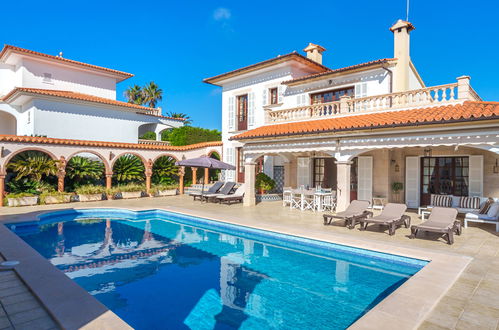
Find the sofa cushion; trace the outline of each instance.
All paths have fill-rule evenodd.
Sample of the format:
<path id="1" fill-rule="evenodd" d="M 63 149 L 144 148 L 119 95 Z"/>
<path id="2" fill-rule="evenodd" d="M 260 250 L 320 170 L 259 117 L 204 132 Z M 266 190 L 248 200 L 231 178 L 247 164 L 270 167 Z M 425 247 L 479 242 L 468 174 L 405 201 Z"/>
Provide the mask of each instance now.
<path id="1" fill-rule="evenodd" d="M 432 194 L 431 197 L 431 206 L 450 207 L 452 206 L 452 196 L 448 195 L 440 195 Z"/>
<path id="2" fill-rule="evenodd" d="M 480 207 L 480 198 L 478 197 L 470 197 L 464 196 L 460 198 L 459 206 L 460 208 L 473 209 L 479 209 Z"/>
<path id="3" fill-rule="evenodd" d="M 466 219 L 471 221 L 480 219 L 481 220 L 486 220 L 499 221 L 497 216 L 493 217 L 491 217 L 486 214 L 480 214 L 477 212 L 468 212 L 470 213 L 466 213 L 465 218 Z"/>
<path id="4" fill-rule="evenodd" d="M 490 217 L 497 217 L 499 214 L 499 203 L 492 203 L 487 213 L 487 216 Z"/>
<path id="5" fill-rule="evenodd" d="M 480 214 L 487 214 L 488 211 L 492 203 L 493 205 L 494 201 L 492 198 L 489 198 L 481 207 L 479 211 Z"/>

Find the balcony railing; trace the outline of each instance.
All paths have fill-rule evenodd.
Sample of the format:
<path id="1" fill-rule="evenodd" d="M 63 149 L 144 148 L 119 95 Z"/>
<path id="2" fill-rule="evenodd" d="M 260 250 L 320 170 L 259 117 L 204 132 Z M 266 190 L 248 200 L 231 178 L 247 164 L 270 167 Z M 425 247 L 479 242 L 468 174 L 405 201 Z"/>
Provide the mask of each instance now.
<path id="1" fill-rule="evenodd" d="M 161 141 L 153 140 L 139 139 L 138 142 L 140 144 L 156 145 L 169 146 L 170 144 L 170 142 L 168 141 Z"/>
<path id="2" fill-rule="evenodd" d="M 278 110 L 266 110 L 266 123 L 272 123 L 298 121 L 313 119 L 330 118 L 340 114 L 359 113 L 369 113 L 387 110 L 416 108 L 428 106 L 443 105 L 457 103 L 468 100 L 473 101 L 477 101 L 481 100 L 477 93 L 473 90 L 469 83 L 469 77 L 460 77 L 456 83 L 436 86 L 403 92 L 372 96 L 360 98 L 353 98 L 346 96 L 341 97 L 339 101 L 331 102 Z"/>

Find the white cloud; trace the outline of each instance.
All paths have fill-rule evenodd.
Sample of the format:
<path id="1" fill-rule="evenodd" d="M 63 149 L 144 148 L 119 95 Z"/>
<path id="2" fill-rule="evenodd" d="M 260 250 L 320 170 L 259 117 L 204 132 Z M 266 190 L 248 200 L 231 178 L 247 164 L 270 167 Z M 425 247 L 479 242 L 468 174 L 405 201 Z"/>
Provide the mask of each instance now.
<path id="1" fill-rule="evenodd" d="M 213 19 L 217 21 L 229 20 L 231 17 L 231 12 L 229 9 L 221 7 L 222 8 L 217 8 L 213 13 Z"/>

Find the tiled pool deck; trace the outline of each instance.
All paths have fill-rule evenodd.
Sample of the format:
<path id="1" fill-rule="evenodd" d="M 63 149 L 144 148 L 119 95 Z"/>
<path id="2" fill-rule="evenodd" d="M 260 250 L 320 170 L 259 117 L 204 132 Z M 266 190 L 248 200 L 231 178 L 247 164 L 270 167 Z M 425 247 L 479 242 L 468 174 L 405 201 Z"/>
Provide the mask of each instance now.
<path id="1" fill-rule="evenodd" d="M 499 236 L 490 225 L 478 225 L 465 229 L 463 235 L 455 237 L 455 244 L 449 247 L 443 240 L 431 235 L 413 240 L 408 239 L 409 229 L 402 228 L 398 229 L 395 236 L 390 236 L 376 227 L 372 227 L 365 232 L 357 230 L 349 230 L 339 225 L 323 226 L 321 213 L 303 212 L 282 207 L 280 202 L 271 202 L 261 203 L 254 207 L 246 208 L 241 205 L 229 206 L 196 202 L 186 196 L 123 200 L 16 208 L 0 208 L 0 222 L 26 221 L 27 217 L 33 219 L 37 214 L 50 210 L 60 210 L 69 208 L 114 207 L 136 209 L 147 209 L 162 208 L 174 211 L 300 236 L 375 249 L 397 254 L 415 256 L 438 255 L 441 260 L 441 272 L 431 274 L 426 280 L 427 287 L 405 287 L 405 293 L 391 298 L 391 303 L 397 303 L 397 299 L 411 300 L 414 306 L 409 310 L 400 309 L 397 315 L 382 315 L 392 317 L 394 321 L 389 324 L 375 323 L 378 317 L 390 309 L 380 303 L 376 313 L 369 313 L 363 326 L 372 328 L 395 329 L 407 328 L 408 322 L 404 322 L 404 318 L 417 317 L 419 313 L 425 313 L 425 319 L 419 329 L 497 329 L 499 325 Z M 427 304 L 418 298 L 432 296 L 433 284 L 437 288 L 440 279 L 445 282 L 445 267 L 451 267 L 452 263 L 445 265 L 446 259 L 461 261 L 467 259 L 462 257 L 470 257 L 471 261 L 464 271 L 436 305 L 419 306 Z M 412 217 L 413 223 L 418 224 L 420 220 L 415 213 L 407 213 Z M 427 315 L 426 310 L 432 310 Z M 435 300 L 442 296 L 435 296 Z"/>

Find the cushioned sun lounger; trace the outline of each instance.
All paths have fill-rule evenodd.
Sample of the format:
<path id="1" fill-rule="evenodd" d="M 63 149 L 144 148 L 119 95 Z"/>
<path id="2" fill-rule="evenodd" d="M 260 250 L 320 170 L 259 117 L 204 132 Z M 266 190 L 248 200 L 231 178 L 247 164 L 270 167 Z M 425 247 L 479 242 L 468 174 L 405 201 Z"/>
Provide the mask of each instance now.
<path id="1" fill-rule="evenodd" d="M 366 230 L 369 224 L 376 224 L 381 225 L 388 226 L 389 230 L 389 235 L 394 235 L 396 228 L 403 224 L 404 224 L 406 228 L 409 228 L 411 219 L 410 217 L 404 214 L 407 208 L 406 204 L 392 203 L 388 203 L 382 211 L 380 215 L 369 218 L 364 218 L 360 220 L 361 224 L 360 229 L 362 230 Z"/>
<path id="2" fill-rule="evenodd" d="M 194 192 L 189 194 L 191 197 L 192 195 L 195 201 L 198 197 L 201 201 L 201 196 L 207 194 L 213 194 L 218 192 L 223 185 L 223 182 L 217 181 L 219 182 L 215 182 L 207 191 L 201 192 Z"/>
<path id="3" fill-rule="evenodd" d="M 245 186 L 243 183 L 241 186 L 237 188 L 233 195 L 231 194 L 223 196 L 219 196 L 215 197 L 218 202 L 222 204 L 223 203 L 231 204 L 234 202 L 242 202 L 244 197 L 245 190 Z"/>
<path id="4" fill-rule="evenodd" d="M 461 225 L 460 221 L 456 220 L 458 213 L 457 209 L 452 208 L 440 207 L 434 207 L 431 212 L 429 216 L 428 220 L 419 225 L 415 225 L 411 227 L 411 233 L 410 237 L 411 239 L 415 238 L 418 232 L 431 232 L 440 233 L 444 234 L 449 245 L 453 244 L 454 240 L 454 233 L 461 234 Z"/>
<path id="5" fill-rule="evenodd" d="M 223 187 L 219 190 L 219 193 L 207 194 L 202 195 L 202 200 L 206 200 L 207 201 L 211 199 L 213 199 L 219 196 L 229 195 L 230 193 L 233 189 L 236 184 L 235 182 L 226 182 Z"/>
<path id="6" fill-rule="evenodd" d="M 324 225 L 329 225 L 335 219 L 345 220 L 345 224 L 349 229 L 353 229 L 356 224 L 359 223 L 359 220 L 367 217 L 372 216 L 372 212 L 366 210 L 370 206 L 370 201 L 358 200 L 353 200 L 350 204 L 345 211 L 339 212 L 333 214 L 329 213 L 323 214 Z"/>

